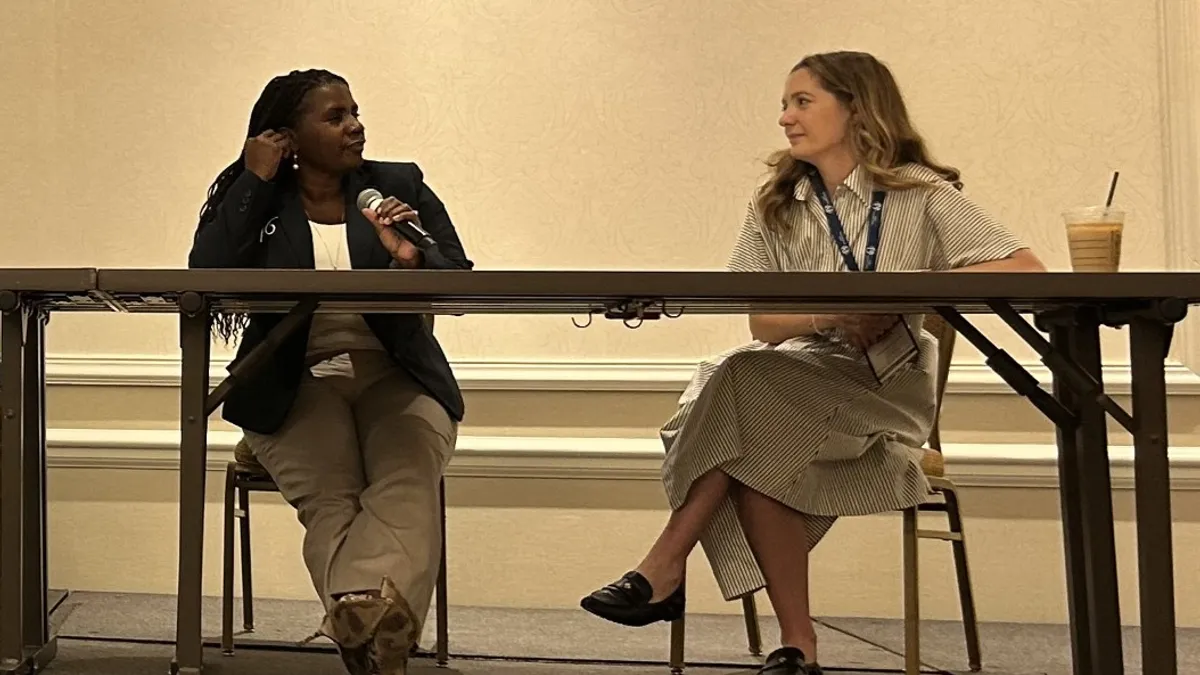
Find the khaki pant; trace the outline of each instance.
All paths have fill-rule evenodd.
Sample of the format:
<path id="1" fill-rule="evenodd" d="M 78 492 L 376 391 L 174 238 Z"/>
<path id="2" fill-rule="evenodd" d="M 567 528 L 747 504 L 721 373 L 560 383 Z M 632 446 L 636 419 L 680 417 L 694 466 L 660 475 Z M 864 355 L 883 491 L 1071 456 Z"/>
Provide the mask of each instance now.
<path id="1" fill-rule="evenodd" d="M 422 623 L 427 614 L 439 569 L 441 540 L 438 484 L 455 446 L 458 427 L 441 406 L 382 352 L 353 352 L 318 365 L 303 377 L 295 403 L 282 428 L 270 436 L 246 432 L 247 443 L 297 513 L 305 531 L 303 554 L 315 588 L 327 609 L 335 596 L 351 592 L 378 591 L 383 577 L 389 576 Z"/>

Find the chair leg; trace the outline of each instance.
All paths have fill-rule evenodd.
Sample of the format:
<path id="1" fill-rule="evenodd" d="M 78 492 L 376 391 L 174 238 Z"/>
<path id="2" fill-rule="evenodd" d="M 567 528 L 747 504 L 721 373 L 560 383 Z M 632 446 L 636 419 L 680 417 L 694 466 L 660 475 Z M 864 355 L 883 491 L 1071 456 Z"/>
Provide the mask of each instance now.
<path id="1" fill-rule="evenodd" d="M 682 615 L 679 619 L 672 622 L 670 629 L 670 645 L 669 666 L 671 675 L 682 675 L 684 671 L 685 647 L 685 627 L 686 615 Z M 681 582 L 686 588 L 686 569 Z"/>
<path id="2" fill-rule="evenodd" d="M 246 488 L 239 488 L 238 493 L 241 517 L 240 529 L 241 553 L 241 569 L 243 592 L 243 626 L 245 631 L 253 633 L 254 627 L 253 594 L 252 585 L 251 526 L 249 492 Z"/>
<path id="3" fill-rule="evenodd" d="M 743 611 L 746 627 L 749 653 L 753 656 L 762 656 L 762 643 L 760 626 L 758 618 L 755 598 L 753 593 L 745 595 L 742 599 Z"/>
<path id="4" fill-rule="evenodd" d="M 235 489 L 235 474 L 233 466 L 228 466 L 225 484 L 223 520 L 224 524 L 223 551 L 222 624 L 221 644 L 222 654 L 232 655 L 234 651 L 233 641 L 234 565 Z"/>
<path id="5" fill-rule="evenodd" d="M 903 510 L 903 572 L 905 647 L 905 675 L 920 675 L 920 627 L 918 557 L 917 517 L 919 513 L 915 507 Z"/>
<path id="6" fill-rule="evenodd" d="M 970 670 L 977 673 L 982 669 L 981 648 L 972 586 L 970 578 L 961 511 L 957 493 L 954 488 L 943 488 L 941 491 L 946 502 L 950 531 L 958 535 L 958 539 L 952 542 L 952 546 L 958 582 L 959 595 Z"/>
<path id="7" fill-rule="evenodd" d="M 682 675 L 684 671 L 685 615 L 680 618 L 672 622 L 670 626 L 670 650 L 669 665 L 671 675 Z"/>
<path id="8" fill-rule="evenodd" d="M 443 478 L 439 487 L 440 499 L 441 554 L 439 574 L 436 586 L 436 627 L 437 631 L 436 646 L 436 662 L 438 667 L 446 667 L 448 663 L 448 590 L 445 491 L 445 483 Z"/>

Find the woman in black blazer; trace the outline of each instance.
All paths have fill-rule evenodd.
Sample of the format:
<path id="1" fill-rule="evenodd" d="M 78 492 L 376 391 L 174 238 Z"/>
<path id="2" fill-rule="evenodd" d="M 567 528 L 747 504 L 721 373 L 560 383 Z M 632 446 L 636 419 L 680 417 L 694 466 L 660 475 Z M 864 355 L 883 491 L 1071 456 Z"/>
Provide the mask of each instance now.
<path id="1" fill-rule="evenodd" d="M 428 609 L 440 562 L 439 482 L 452 452 L 464 410 L 462 396 L 448 362 L 429 325 L 415 314 L 342 315 L 316 314 L 281 345 L 266 365 L 232 392 L 223 408 L 223 418 L 245 430 L 247 442 L 305 526 L 304 560 L 327 612 L 318 632 L 334 640 L 351 674 L 402 675 Z M 325 70 L 296 71 L 271 79 L 253 108 L 243 154 L 215 179 L 202 210 L 188 262 L 193 268 L 408 269 L 468 270 L 472 268 L 445 208 L 415 164 L 368 161 L 362 158 L 366 135 L 346 80 Z M 260 342 L 283 315 L 218 316 L 216 328 L 225 339 L 241 338 L 235 364 Z M 437 248 L 420 250 L 390 227 L 403 219 L 419 225 L 437 242 Z M 365 188 L 376 188 L 387 198 L 374 210 L 357 208 L 356 197 Z"/>

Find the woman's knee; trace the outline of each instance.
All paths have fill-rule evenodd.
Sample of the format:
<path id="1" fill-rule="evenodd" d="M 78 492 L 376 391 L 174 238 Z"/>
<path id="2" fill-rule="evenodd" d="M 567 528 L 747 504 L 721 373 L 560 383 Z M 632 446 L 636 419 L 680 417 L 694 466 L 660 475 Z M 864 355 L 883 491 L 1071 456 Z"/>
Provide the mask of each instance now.
<path id="1" fill-rule="evenodd" d="M 740 511 L 744 509 L 755 509 L 760 511 L 766 509 L 780 510 L 785 509 L 795 511 L 777 499 L 735 480 L 731 485 L 730 492 Z"/>
<path id="2" fill-rule="evenodd" d="M 292 506 L 296 509 L 298 518 L 304 527 L 309 527 L 313 522 L 324 519 L 351 520 L 361 511 L 361 489 L 344 486 L 319 486 L 311 492 L 297 496 L 291 500 Z"/>

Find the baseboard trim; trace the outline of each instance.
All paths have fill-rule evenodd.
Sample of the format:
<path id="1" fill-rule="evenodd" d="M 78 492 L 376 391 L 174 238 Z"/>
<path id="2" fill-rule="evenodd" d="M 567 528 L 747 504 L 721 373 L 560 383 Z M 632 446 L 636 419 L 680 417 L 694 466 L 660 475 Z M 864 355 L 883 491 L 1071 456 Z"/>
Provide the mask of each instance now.
<path id="1" fill-rule="evenodd" d="M 518 361 L 457 361 L 452 366 L 463 389 L 478 391 L 542 391 L 681 392 L 692 376 L 696 362 L 679 360 L 643 361 Z M 180 362 L 178 358 L 146 355 L 123 355 L 55 354 L 47 358 L 47 382 L 57 386 L 178 387 L 180 380 Z M 984 363 L 953 363 L 948 377 L 947 392 L 952 395 L 984 395 L 1013 394 L 1012 390 Z M 1200 396 L 1200 377 L 1179 362 L 1170 362 L 1166 369 L 1167 389 L 1172 396 Z M 1104 367 L 1105 390 L 1114 395 L 1126 395 L 1130 393 L 1131 373 L 1129 364 L 1111 364 Z M 1028 371 L 1048 388 L 1051 382 L 1050 371 L 1039 362 L 1023 363 Z M 226 376 L 225 362 L 214 360 L 210 376 L 214 384 Z"/>
<path id="2" fill-rule="evenodd" d="M 659 481 L 663 451 L 656 438 L 608 438 L 586 437 L 474 436 L 460 435 L 457 450 L 448 470 L 448 476 L 520 479 L 567 479 Z M 179 432 L 174 430 L 100 429 L 50 429 L 48 433 L 48 465 L 53 469 L 102 469 L 175 471 L 178 466 Z M 962 486 L 972 487 L 1058 489 L 1056 446 L 1031 444 L 949 444 L 944 448 L 948 476 Z M 1172 490 L 1200 490 L 1200 447 L 1171 448 Z M 215 472 L 224 471 L 241 432 L 219 430 L 210 432 L 208 469 Z M 1112 481 L 1115 490 L 1130 490 L 1133 486 L 1133 448 L 1126 446 L 1110 447 Z"/>

